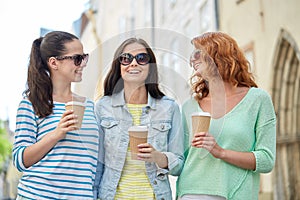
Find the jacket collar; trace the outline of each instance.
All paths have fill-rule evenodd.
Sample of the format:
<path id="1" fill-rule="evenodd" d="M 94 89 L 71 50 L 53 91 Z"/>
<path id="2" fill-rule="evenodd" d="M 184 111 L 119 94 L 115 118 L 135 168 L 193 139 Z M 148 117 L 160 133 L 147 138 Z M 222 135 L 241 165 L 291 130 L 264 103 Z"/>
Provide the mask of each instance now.
<path id="1" fill-rule="evenodd" d="M 120 92 L 112 95 L 112 106 L 114 107 L 121 106 L 125 106 L 126 104 L 125 99 L 124 90 L 123 88 Z M 147 106 L 145 107 L 150 107 L 151 109 L 155 109 L 156 107 L 156 99 L 154 99 L 148 92 L 148 99 Z"/>

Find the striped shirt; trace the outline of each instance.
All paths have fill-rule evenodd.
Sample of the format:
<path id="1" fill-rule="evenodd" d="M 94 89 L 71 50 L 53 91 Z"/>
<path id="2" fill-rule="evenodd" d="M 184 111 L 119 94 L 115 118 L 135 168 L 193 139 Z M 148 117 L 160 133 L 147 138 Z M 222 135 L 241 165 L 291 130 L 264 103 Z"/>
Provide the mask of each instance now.
<path id="1" fill-rule="evenodd" d="M 146 171 L 145 164 L 143 161 L 135 160 L 131 159 L 130 149 L 128 146 L 128 150 L 126 154 L 126 158 L 124 166 L 120 180 L 118 185 L 115 199 L 147 199 L 151 200 L 155 199 L 153 189 L 149 181 Z M 133 117 L 133 121 L 134 125 L 140 125 L 140 117 L 142 113 L 142 107 L 147 106 L 143 104 L 127 104 L 129 111 Z"/>
<path id="2" fill-rule="evenodd" d="M 23 160 L 22 155 L 26 147 L 31 145 L 42 139 L 43 136 L 55 129 L 62 115 L 65 111 L 65 103 L 54 102 L 53 114 L 43 118 L 38 118 L 35 114 L 31 102 L 25 97 L 20 103 L 17 111 L 15 137 L 13 149 L 13 161 L 16 168 L 23 173 L 18 185 L 18 195 L 25 198 L 34 199 L 93 199 L 92 187 L 95 176 L 98 151 L 98 143 L 99 131 L 94 112 L 94 103 L 87 98 L 86 105 L 81 129 L 67 133 L 65 138 L 61 140 L 38 162 L 30 167 L 26 168 L 23 164 Z"/>

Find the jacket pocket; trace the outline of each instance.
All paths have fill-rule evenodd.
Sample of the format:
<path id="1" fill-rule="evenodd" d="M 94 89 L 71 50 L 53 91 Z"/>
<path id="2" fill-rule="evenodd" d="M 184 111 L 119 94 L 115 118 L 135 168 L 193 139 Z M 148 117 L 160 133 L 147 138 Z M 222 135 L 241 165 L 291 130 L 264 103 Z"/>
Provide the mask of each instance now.
<path id="1" fill-rule="evenodd" d="M 170 122 L 157 122 L 151 124 L 150 134 L 148 138 L 149 139 L 149 143 L 152 143 L 156 149 L 156 150 L 163 151 L 167 151 L 168 139 L 168 134 L 170 130 L 172 127 Z"/>
<path id="2" fill-rule="evenodd" d="M 152 128 L 160 132 L 164 132 L 169 131 L 170 128 L 171 130 L 171 124 L 168 122 L 161 122 L 159 123 L 154 123 L 152 124 Z"/>
<path id="3" fill-rule="evenodd" d="M 118 126 L 119 122 L 116 120 L 112 118 L 103 118 L 100 123 L 100 125 L 104 131 L 104 145 L 106 149 L 110 149 L 113 146 L 118 145 L 119 141 L 120 130 L 119 132 L 118 129 L 119 129 Z"/>
<path id="4" fill-rule="evenodd" d="M 105 118 L 106 119 L 102 119 L 100 125 L 105 129 L 109 129 L 117 125 L 118 125 L 118 121 L 117 120 Z"/>

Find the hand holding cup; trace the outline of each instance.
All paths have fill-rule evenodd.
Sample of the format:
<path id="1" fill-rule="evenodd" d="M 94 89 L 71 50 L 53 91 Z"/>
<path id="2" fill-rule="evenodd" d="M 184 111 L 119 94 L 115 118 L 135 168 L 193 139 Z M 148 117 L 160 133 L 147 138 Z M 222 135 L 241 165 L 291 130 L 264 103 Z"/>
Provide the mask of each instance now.
<path id="1" fill-rule="evenodd" d="M 129 137 L 130 141 L 128 142 L 130 143 L 131 159 L 136 160 L 138 160 L 138 156 L 139 150 L 138 145 L 142 144 L 147 143 L 148 130 L 147 126 L 133 126 L 128 129 Z"/>
<path id="2" fill-rule="evenodd" d="M 81 127 L 84 114 L 85 108 L 85 104 L 81 102 L 75 101 L 69 101 L 71 102 L 67 102 L 65 106 L 66 110 L 73 110 L 74 114 L 78 117 L 77 119 L 77 123 L 75 123 L 75 124 L 77 128 L 78 129 L 82 128 Z"/>
<path id="3" fill-rule="evenodd" d="M 199 112 L 197 113 L 193 113 L 191 117 L 192 117 L 192 128 L 193 134 L 200 132 L 208 132 L 210 124 L 211 117 L 210 113 L 206 112 Z"/>

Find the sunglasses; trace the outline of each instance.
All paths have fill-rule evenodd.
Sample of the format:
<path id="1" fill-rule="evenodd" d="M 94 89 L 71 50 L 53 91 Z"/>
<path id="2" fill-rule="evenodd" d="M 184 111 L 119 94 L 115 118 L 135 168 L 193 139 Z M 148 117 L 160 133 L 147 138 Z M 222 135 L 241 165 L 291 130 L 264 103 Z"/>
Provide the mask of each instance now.
<path id="1" fill-rule="evenodd" d="M 200 60 L 201 56 L 201 50 L 197 49 L 193 51 L 190 57 L 190 66 L 193 67 L 194 67 L 194 63 L 192 62 L 199 60 Z"/>
<path id="2" fill-rule="evenodd" d="M 140 53 L 134 56 L 132 54 L 128 53 L 124 53 L 120 55 L 118 59 L 121 64 L 126 66 L 127 65 L 131 64 L 134 58 L 138 64 L 141 65 L 145 65 L 149 63 L 150 59 L 150 58 L 149 54 L 145 53 Z"/>
<path id="3" fill-rule="evenodd" d="M 89 54 L 85 54 L 81 55 L 82 54 L 75 54 L 77 55 L 69 56 L 56 56 L 54 57 L 58 60 L 70 59 L 74 61 L 74 65 L 77 66 L 81 66 L 83 60 L 85 63 L 86 64 L 88 62 Z"/>

